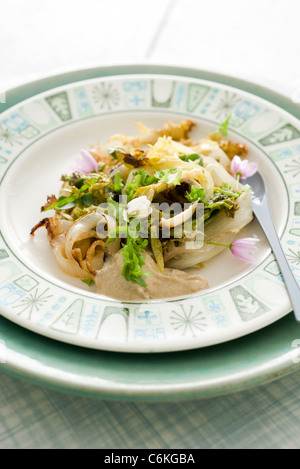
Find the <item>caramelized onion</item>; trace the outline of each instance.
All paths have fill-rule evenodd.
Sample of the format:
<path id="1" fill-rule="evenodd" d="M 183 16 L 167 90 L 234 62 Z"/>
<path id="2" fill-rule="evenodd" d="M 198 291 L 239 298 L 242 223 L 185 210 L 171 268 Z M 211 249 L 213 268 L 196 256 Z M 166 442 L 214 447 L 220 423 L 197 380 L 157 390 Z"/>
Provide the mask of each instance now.
<path id="1" fill-rule="evenodd" d="M 97 273 L 95 272 L 99 270 L 103 267 L 104 261 L 104 255 L 106 246 L 105 245 L 103 241 L 99 240 L 93 243 L 88 250 L 86 256 L 86 266 L 89 271 L 94 275 Z"/>
<path id="2" fill-rule="evenodd" d="M 69 260 L 73 258 L 72 251 L 74 243 L 79 239 L 83 239 L 84 233 L 90 232 L 94 228 L 101 222 L 106 221 L 105 215 L 97 211 L 95 211 L 82 216 L 75 221 L 69 228 L 66 233 L 66 239 L 65 248 L 66 256 Z"/>
<path id="3" fill-rule="evenodd" d="M 65 235 L 60 235 L 55 238 L 52 242 L 53 252 L 57 262 L 62 271 L 67 274 L 76 277 L 83 279 L 87 279 L 91 278 L 91 273 L 86 271 L 81 268 L 74 258 L 72 259 L 67 259 L 65 255 L 64 245 L 65 239 Z"/>

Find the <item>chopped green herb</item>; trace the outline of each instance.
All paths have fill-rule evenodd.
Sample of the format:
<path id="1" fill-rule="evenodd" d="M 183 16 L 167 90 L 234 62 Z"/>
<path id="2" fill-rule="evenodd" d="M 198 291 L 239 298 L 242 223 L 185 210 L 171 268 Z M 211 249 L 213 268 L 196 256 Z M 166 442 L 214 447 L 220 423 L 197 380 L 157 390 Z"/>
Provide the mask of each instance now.
<path id="1" fill-rule="evenodd" d="M 175 185 L 174 186 L 180 185 L 180 180 L 182 176 L 182 171 L 179 171 L 176 176 L 174 180 L 171 182 Z"/>
<path id="2" fill-rule="evenodd" d="M 145 260 L 143 255 L 146 247 L 148 243 L 147 239 L 142 240 L 141 236 L 135 239 L 127 237 L 126 244 L 123 244 L 123 248 L 122 253 L 124 260 L 123 267 L 121 273 L 125 277 L 127 281 L 133 281 L 144 287 L 147 285 L 143 278 L 143 276 L 149 275 L 151 273 L 142 271 L 142 268 L 145 263 Z"/>
<path id="3" fill-rule="evenodd" d="M 134 175 L 134 179 L 126 185 L 126 194 L 128 197 L 128 201 L 130 201 L 133 197 L 136 191 L 139 187 L 142 187 L 147 186 L 154 183 L 158 181 L 158 179 L 154 176 L 149 176 L 145 170 L 139 170 L 141 171 L 137 171 Z"/>
<path id="4" fill-rule="evenodd" d="M 231 118 L 231 114 L 229 114 L 226 120 L 221 124 L 220 125 L 218 129 L 219 133 L 220 133 L 224 136 L 227 136 L 228 132 L 228 127 L 229 121 Z"/>
<path id="5" fill-rule="evenodd" d="M 94 284 L 94 280 L 91 278 L 87 278 L 89 279 L 81 279 L 82 281 L 83 282 L 89 286 L 92 286 Z"/>
<path id="6" fill-rule="evenodd" d="M 77 187 L 75 188 L 80 189 L 85 182 L 86 178 L 84 176 L 77 172 L 75 172 L 70 176 L 66 175 L 62 175 L 60 179 L 64 182 L 68 182 L 70 186 Z"/>
<path id="7" fill-rule="evenodd" d="M 79 200 L 80 201 L 82 202 L 83 206 L 88 207 L 92 205 L 95 205 L 95 202 L 94 197 L 92 193 L 89 193 L 82 195 Z"/>
<path id="8" fill-rule="evenodd" d="M 203 166 L 203 156 L 197 153 L 192 153 L 194 154 L 186 155 L 182 155 L 178 157 L 183 161 L 187 161 L 185 162 L 192 161 L 197 161 L 200 166 Z"/>
<path id="9" fill-rule="evenodd" d="M 76 172 L 74 172 L 71 176 L 65 175 L 61 176 L 61 180 L 65 182 L 68 182 L 70 186 L 75 187 L 80 190 L 82 186 L 91 180 L 91 178 L 96 179 L 100 181 L 103 179 L 103 174 L 96 173 L 94 172 L 87 175 L 84 175 L 80 173 Z"/>
<path id="10" fill-rule="evenodd" d="M 180 185 L 180 180 L 182 175 L 182 171 L 178 172 L 175 177 L 172 178 L 172 174 L 176 173 L 177 169 L 175 168 L 171 168 L 165 170 L 155 171 L 153 176 L 149 176 L 147 172 L 143 169 L 138 171 L 134 174 L 134 179 L 127 184 L 125 192 L 128 197 L 128 202 L 132 199 L 136 191 L 140 187 L 144 187 L 158 182 L 159 181 L 163 181 L 169 184 Z"/>
<path id="11" fill-rule="evenodd" d="M 75 193 L 67 197 L 61 196 L 56 203 L 44 209 L 44 211 L 46 211 L 54 208 L 57 209 L 65 209 L 66 204 L 72 203 L 78 200 L 81 196 L 83 192 L 87 190 L 94 184 L 98 182 L 98 180 L 96 179 L 92 179 L 85 184 Z"/>
<path id="12" fill-rule="evenodd" d="M 147 186 L 152 184 L 157 181 L 156 177 L 154 175 L 150 177 L 146 171 L 142 169 L 138 173 L 140 176 L 140 185 L 143 186 Z"/>
<path id="13" fill-rule="evenodd" d="M 187 192 L 186 194 L 186 198 L 187 198 L 189 202 L 194 202 L 200 199 L 203 202 L 205 202 L 205 195 L 204 188 L 198 188 L 192 185 L 190 193 Z"/>
<path id="14" fill-rule="evenodd" d="M 182 171 L 179 171 L 175 178 L 172 178 L 171 174 L 176 173 L 177 169 L 175 168 L 171 168 L 165 170 L 155 171 L 154 175 L 157 179 L 157 181 L 161 180 L 167 183 L 168 184 L 180 185 L 180 180 L 182 175 Z"/>
<path id="15" fill-rule="evenodd" d="M 107 149 L 108 152 L 114 159 L 118 160 L 117 151 L 118 150 L 125 151 L 121 148 L 117 147 L 112 147 Z"/>
<path id="16" fill-rule="evenodd" d="M 230 186 L 226 183 L 224 183 L 223 186 L 219 186 L 214 188 L 214 198 L 219 195 L 222 194 L 227 197 L 231 197 L 235 198 L 239 197 L 242 193 L 244 191 L 240 192 L 234 192 L 232 191 L 232 187 Z"/>
<path id="17" fill-rule="evenodd" d="M 114 177 L 113 184 L 113 191 L 119 194 L 124 187 L 124 185 L 122 181 L 120 172 L 117 172 Z"/>
<path id="18" fill-rule="evenodd" d="M 67 210 L 75 207 L 76 203 L 74 202 L 68 202 L 70 203 L 66 203 L 66 204 L 59 207 L 56 207 L 57 210 Z M 46 208 L 44 211 L 47 210 Z"/>
<path id="19" fill-rule="evenodd" d="M 225 211 L 227 215 L 233 217 L 235 212 L 238 208 L 237 198 L 243 193 L 241 192 L 233 192 L 231 187 L 227 184 L 224 183 L 223 186 L 217 187 L 214 190 L 213 196 L 209 200 L 205 201 L 205 206 L 206 218 L 208 218 L 213 212 L 217 210 L 221 210 L 221 209 Z"/>

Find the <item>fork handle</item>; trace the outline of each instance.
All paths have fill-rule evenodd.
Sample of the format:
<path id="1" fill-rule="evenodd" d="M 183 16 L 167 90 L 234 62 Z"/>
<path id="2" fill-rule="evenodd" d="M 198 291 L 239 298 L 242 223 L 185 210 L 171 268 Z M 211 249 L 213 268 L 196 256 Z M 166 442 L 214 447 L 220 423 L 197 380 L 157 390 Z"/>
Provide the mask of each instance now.
<path id="1" fill-rule="evenodd" d="M 267 197 L 265 196 L 259 205 L 253 203 L 253 211 L 266 235 L 278 263 L 286 285 L 294 311 L 294 314 L 297 321 L 300 322 L 300 289 L 287 261 L 280 242 L 275 228 L 272 215 L 268 203 Z"/>

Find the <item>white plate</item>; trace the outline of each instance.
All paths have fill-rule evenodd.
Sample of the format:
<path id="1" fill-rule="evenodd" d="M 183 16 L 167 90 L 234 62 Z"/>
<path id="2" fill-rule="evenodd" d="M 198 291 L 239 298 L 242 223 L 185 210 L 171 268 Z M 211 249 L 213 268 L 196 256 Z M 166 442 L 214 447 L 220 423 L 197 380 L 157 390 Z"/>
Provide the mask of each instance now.
<path id="1" fill-rule="evenodd" d="M 210 289 L 189 297 L 139 303 L 125 303 L 98 296 L 80 281 L 64 275 L 56 265 L 44 231 L 40 229 L 33 240 L 28 238 L 30 230 L 41 217 L 40 208 L 48 194 L 57 193 L 61 174 L 70 171 L 70 166 L 79 150 L 98 140 L 103 141 L 115 132 L 136 133 L 134 123 L 140 121 L 149 126 L 158 127 L 168 120 L 178 121 L 188 117 L 199 123 L 192 136 L 196 138 L 216 129 L 231 111 L 229 138 L 246 143 L 250 150 L 249 159 L 257 161 L 266 179 L 277 228 L 295 276 L 299 277 L 299 203 L 297 199 L 300 190 L 299 177 L 300 131 L 297 119 L 269 102 L 235 88 L 203 80 L 171 76 L 143 75 L 126 75 L 84 81 L 54 89 L 24 101 L 2 114 L 0 121 L 0 223 L 2 235 L 0 242 L 0 302 L 2 315 L 26 328 L 57 340 L 92 348 L 128 352 L 154 352 L 192 349 L 224 342 L 250 333 L 272 323 L 291 311 L 291 305 L 277 265 L 259 226 L 254 220 L 239 236 L 257 236 L 261 239 L 256 266 L 250 266 L 239 261 L 226 251 L 208 263 L 202 273 L 209 279 Z"/>

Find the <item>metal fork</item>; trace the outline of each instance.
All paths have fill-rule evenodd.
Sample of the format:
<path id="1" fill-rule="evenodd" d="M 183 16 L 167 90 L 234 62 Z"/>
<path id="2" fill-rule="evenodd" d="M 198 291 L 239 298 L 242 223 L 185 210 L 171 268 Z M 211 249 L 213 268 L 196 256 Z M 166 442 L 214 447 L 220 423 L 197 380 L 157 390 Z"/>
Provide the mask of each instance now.
<path id="1" fill-rule="evenodd" d="M 249 184 L 252 189 L 252 201 L 253 211 L 263 230 L 269 242 L 281 270 L 290 298 L 293 308 L 295 317 L 298 322 L 300 322 L 300 289 L 287 261 L 275 228 L 271 211 L 271 208 L 268 200 L 267 191 L 264 179 L 260 173 L 256 172 L 253 176 L 243 179 L 243 183 Z"/>

